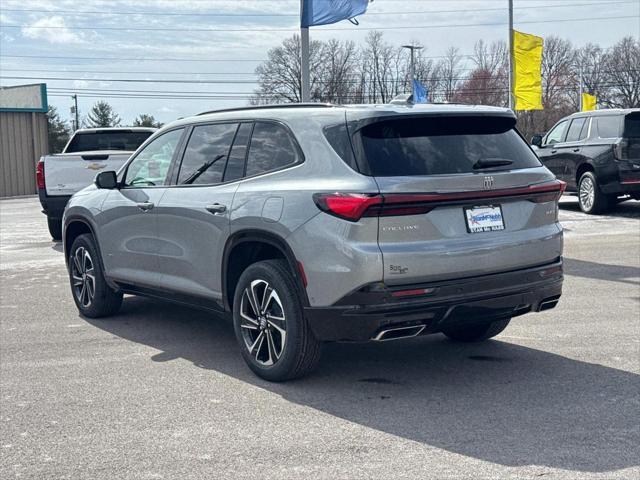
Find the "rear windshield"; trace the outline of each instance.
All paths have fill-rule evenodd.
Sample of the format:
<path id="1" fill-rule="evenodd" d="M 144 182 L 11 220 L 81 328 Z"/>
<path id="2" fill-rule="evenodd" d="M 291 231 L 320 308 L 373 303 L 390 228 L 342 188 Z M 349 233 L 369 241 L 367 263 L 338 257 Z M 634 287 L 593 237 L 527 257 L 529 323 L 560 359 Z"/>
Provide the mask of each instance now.
<path id="1" fill-rule="evenodd" d="M 66 153 L 102 150 L 111 150 L 134 151 L 154 132 L 138 131 L 128 131 L 111 131 L 97 132 L 77 133 L 71 141 L 65 151 Z"/>
<path id="2" fill-rule="evenodd" d="M 424 117 L 381 121 L 363 128 L 360 135 L 363 153 L 369 166 L 370 173 L 375 176 L 441 175 L 493 170 L 506 170 L 536 167 L 541 165 L 537 157 L 514 129 L 514 119 L 495 117 Z M 488 164 L 502 163 L 506 164 L 480 170 L 476 168 L 480 160 Z"/>
<path id="3" fill-rule="evenodd" d="M 623 136 L 627 138 L 640 138 L 640 112 L 637 113 L 629 114 L 625 117 L 625 121 L 624 132 Z"/>

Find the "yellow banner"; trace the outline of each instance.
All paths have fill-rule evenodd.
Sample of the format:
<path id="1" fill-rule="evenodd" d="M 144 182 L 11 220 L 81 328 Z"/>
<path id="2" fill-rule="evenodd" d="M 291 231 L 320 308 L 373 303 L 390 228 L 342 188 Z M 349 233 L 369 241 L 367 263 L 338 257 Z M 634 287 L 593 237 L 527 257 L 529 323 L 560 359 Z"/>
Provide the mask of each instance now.
<path id="1" fill-rule="evenodd" d="M 583 93 L 582 96 L 582 111 L 589 111 L 596 110 L 597 100 L 596 96 L 587 93 Z"/>
<path id="2" fill-rule="evenodd" d="M 543 39 L 540 37 L 523 33 L 513 30 L 513 38 L 514 48 L 513 57 L 514 71 L 513 88 L 515 100 L 515 110 L 539 110 L 543 109 L 542 100 L 542 80 L 541 71 L 543 48 Z"/>

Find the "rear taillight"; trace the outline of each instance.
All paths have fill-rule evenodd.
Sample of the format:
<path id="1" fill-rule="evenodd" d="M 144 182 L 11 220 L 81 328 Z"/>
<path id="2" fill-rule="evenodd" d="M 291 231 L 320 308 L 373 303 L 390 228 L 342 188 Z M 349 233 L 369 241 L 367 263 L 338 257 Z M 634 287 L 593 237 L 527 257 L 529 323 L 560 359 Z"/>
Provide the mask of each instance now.
<path id="1" fill-rule="evenodd" d="M 46 187 L 45 181 L 44 166 L 44 162 L 45 161 L 41 160 L 37 163 L 36 170 L 36 174 L 37 188 L 40 189 L 45 189 Z"/>
<path id="2" fill-rule="evenodd" d="M 627 159 L 625 153 L 627 152 L 628 144 L 627 139 L 620 139 L 617 143 L 613 145 L 613 156 L 615 160 L 619 161 Z"/>
<path id="3" fill-rule="evenodd" d="M 323 211 L 337 217 L 351 221 L 357 221 L 363 217 L 373 217 L 411 215 L 425 214 L 437 207 L 449 205 L 466 205 L 491 199 L 512 198 L 527 200 L 538 203 L 543 203 L 559 200 L 566 187 L 566 183 L 558 180 L 540 185 L 493 190 L 440 193 L 381 194 L 361 193 L 318 193 L 313 196 L 316 205 Z"/>

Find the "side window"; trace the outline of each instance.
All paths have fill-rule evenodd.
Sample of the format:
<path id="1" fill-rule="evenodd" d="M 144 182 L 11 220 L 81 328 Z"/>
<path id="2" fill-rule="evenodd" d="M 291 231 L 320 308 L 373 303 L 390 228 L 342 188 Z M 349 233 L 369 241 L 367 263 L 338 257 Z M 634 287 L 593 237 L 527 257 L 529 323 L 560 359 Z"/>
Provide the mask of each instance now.
<path id="1" fill-rule="evenodd" d="M 224 182 L 238 179 L 243 177 L 248 145 L 253 125 L 252 123 L 242 123 L 237 131 L 229 157 L 224 175 Z"/>
<path id="2" fill-rule="evenodd" d="M 225 166 L 231 145 L 238 126 L 237 123 L 231 124 L 216 124 L 195 126 L 191 134 L 184 153 L 178 177 L 178 184 L 194 184 L 207 185 L 221 183 L 224 172 Z"/>
<path id="3" fill-rule="evenodd" d="M 245 175 L 249 176 L 274 170 L 299 161 L 299 155 L 295 144 L 288 131 L 280 124 L 268 122 L 256 122 L 254 128 L 249 150 Z"/>
<path id="4" fill-rule="evenodd" d="M 599 116 L 595 117 L 597 128 L 597 134 L 599 138 L 615 138 L 619 137 L 620 133 L 620 116 Z"/>
<path id="5" fill-rule="evenodd" d="M 582 138 L 581 133 L 586 122 L 586 118 L 577 118 L 572 121 L 567 133 L 566 142 L 574 142 L 579 140 Z"/>
<path id="6" fill-rule="evenodd" d="M 164 185 L 172 158 L 180 141 L 184 129 L 177 129 L 168 132 L 158 137 L 148 144 L 144 148 L 132 161 L 127 167 L 126 176 L 124 182 L 125 187 L 138 187 Z"/>
<path id="7" fill-rule="evenodd" d="M 545 143 L 547 145 L 551 145 L 563 141 L 565 131 L 569 122 L 565 120 L 556 125 L 547 135 Z"/>

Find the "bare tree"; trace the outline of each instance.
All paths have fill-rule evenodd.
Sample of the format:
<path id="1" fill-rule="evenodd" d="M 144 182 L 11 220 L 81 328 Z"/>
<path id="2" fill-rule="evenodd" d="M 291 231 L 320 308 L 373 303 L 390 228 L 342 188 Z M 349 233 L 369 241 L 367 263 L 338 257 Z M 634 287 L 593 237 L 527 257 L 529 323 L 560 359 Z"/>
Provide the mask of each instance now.
<path id="1" fill-rule="evenodd" d="M 603 103 L 612 108 L 635 108 L 640 107 L 640 41 L 630 36 L 624 38 L 613 46 L 607 53 L 606 58 L 607 83 L 609 90 L 608 94 Z"/>
<path id="2" fill-rule="evenodd" d="M 449 47 L 446 52 L 443 59 L 438 62 L 437 69 L 438 75 L 440 78 L 440 85 L 441 91 L 440 96 L 443 101 L 449 102 L 453 101 L 456 91 L 462 80 L 461 74 L 463 70 L 462 57 L 459 53 L 459 49 L 455 47 Z"/>

